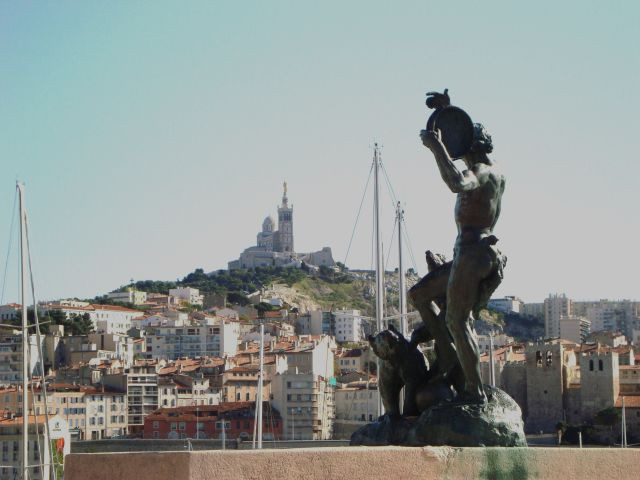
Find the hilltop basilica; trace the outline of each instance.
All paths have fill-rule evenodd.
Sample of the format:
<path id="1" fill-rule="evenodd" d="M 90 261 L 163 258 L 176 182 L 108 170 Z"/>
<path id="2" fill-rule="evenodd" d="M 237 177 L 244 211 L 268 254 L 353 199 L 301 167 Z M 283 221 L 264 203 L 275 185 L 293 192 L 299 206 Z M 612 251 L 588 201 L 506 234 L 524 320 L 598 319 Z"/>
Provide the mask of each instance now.
<path id="1" fill-rule="evenodd" d="M 281 204 L 278 208 L 278 221 L 277 230 L 274 220 L 271 216 L 266 217 L 262 224 L 262 230 L 257 235 L 257 244 L 246 249 L 242 252 L 239 259 L 228 263 L 228 269 L 253 268 L 260 266 L 291 266 L 300 268 L 303 262 L 309 266 L 327 266 L 331 267 L 335 265 L 330 247 L 324 247 L 320 251 L 309 253 L 296 253 L 294 249 L 293 222 L 293 205 L 289 206 L 287 195 L 287 186 L 286 181 L 283 185 L 284 191 Z"/>

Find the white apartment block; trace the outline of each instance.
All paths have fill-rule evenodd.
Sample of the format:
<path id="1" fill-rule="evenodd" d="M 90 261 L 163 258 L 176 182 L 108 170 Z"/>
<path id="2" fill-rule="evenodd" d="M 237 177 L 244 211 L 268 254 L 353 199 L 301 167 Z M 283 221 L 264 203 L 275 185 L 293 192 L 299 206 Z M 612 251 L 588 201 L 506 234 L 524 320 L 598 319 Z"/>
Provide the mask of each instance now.
<path id="1" fill-rule="evenodd" d="M 613 332 L 618 331 L 626 335 L 629 339 L 633 339 L 633 330 L 640 328 L 640 303 L 628 300 L 601 300 L 587 305 L 585 315 L 591 322 L 591 331 L 608 331 Z"/>
<path id="2" fill-rule="evenodd" d="M 169 291 L 169 295 L 178 299 L 179 299 L 180 303 L 188 303 L 192 305 L 203 305 L 203 300 L 204 296 L 199 294 L 199 290 L 194 288 L 188 287 L 178 287 L 180 288 L 170 289 Z"/>
<path id="3" fill-rule="evenodd" d="M 130 367 L 125 373 L 121 374 L 104 375 L 101 380 L 104 385 L 118 390 L 127 392 L 128 433 L 141 434 L 144 426 L 144 418 L 158 408 L 158 376 L 154 366 L 146 365 Z"/>
<path id="4" fill-rule="evenodd" d="M 548 295 L 550 296 L 544 300 L 545 335 L 546 338 L 557 338 L 561 336 L 560 327 L 560 321 L 561 317 L 567 317 L 572 315 L 572 300 L 568 298 L 565 294 Z"/>
<path id="5" fill-rule="evenodd" d="M 13 480 L 23 478 L 20 472 L 22 453 L 22 418 L 9 415 L 5 415 L 0 418 L 0 444 L 2 451 L 0 462 L 3 468 L 0 469 L 0 480 Z M 50 446 L 46 440 L 46 419 L 43 415 L 33 418 L 29 418 L 28 431 L 29 436 L 28 447 L 28 461 L 31 466 L 28 476 L 30 480 L 48 480 L 53 477 L 51 467 L 46 465 L 52 463 Z M 62 460 L 64 463 L 64 456 L 70 453 L 70 437 L 68 427 L 62 418 L 55 416 L 49 419 L 49 432 L 51 440 L 64 439 Z M 39 465 L 41 462 L 45 465 L 42 469 Z"/>
<path id="6" fill-rule="evenodd" d="M 378 398 L 377 385 L 375 382 L 367 384 L 367 382 L 353 382 L 340 388 L 336 388 L 335 393 L 335 398 L 336 422 L 340 421 L 356 425 L 358 427 L 373 421 L 377 418 Z"/>
<path id="7" fill-rule="evenodd" d="M 513 343 L 514 343 L 514 338 L 509 336 L 505 334 L 494 334 L 493 337 L 493 345 L 494 349 Z M 490 336 L 488 335 L 479 334 L 477 336 L 478 348 L 480 353 L 488 352 L 490 349 Z"/>
<path id="8" fill-rule="evenodd" d="M 487 306 L 492 309 L 504 313 L 521 313 L 523 309 L 523 304 L 522 300 L 517 297 L 513 296 L 506 296 L 502 298 L 493 298 L 488 301 Z"/>
<path id="9" fill-rule="evenodd" d="M 133 363 L 136 352 L 136 339 L 127 335 L 124 335 L 116 333 L 97 333 L 89 333 L 87 337 L 89 342 L 99 350 L 114 352 L 114 357 L 120 360 L 125 367 L 130 367 Z"/>
<path id="10" fill-rule="evenodd" d="M 197 325 L 181 327 L 162 326 L 156 327 L 148 327 L 146 336 L 147 348 L 146 357 L 154 359 L 166 359 L 173 360 L 183 357 L 192 357 L 212 356 L 219 357 L 232 356 L 236 354 L 240 335 L 240 324 L 236 322 L 226 321 L 219 319 L 214 324 L 202 326 Z"/>
<path id="11" fill-rule="evenodd" d="M 327 379 L 311 373 L 305 374 L 295 373 L 290 370 L 285 373 L 275 375 L 272 379 L 271 385 L 272 391 L 272 404 L 281 414 L 283 422 L 283 438 L 291 440 L 322 440 L 331 439 L 333 434 L 333 423 L 335 416 L 335 404 L 334 387 L 330 385 Z"/>
<path id="12" fill-rule="evenodd" d="M 577 344 L 581 344 L 586 338 L 589 335 L 591 323 L 588 319 L 578 316 L 562 316 L 559 323 L 560 329 L 560 338 L 562 339 L 571 341 Z"/>
<path id="13" fill-rule="evenodd" d="M 334 362 L 335 356 L 333 349 L 336 343 L 331 341 L 331 336 L 325 336 L 307 341 L 303 340 L 297 341 L 295 349 L 283 352 L 286 355 L 288 371 L 300 373 L 310 373 L 329 379 L 334 377 Z"/>
<path id="14" fill-rule="evenodd" d="M 162 408 L 179 407 L 199 405 L 218 405 L 221 401 L 221 396 L 219 390 L 211 387 L 209 379 L 202 376 L 193 377 L 186 375 L 174 375 L 170 377 L 160 377 L 158 387 L 158 405 Z"/>
<path id="15" fill-rule="evenodd" d="M 359 310 L 351 310 L 344 309 L 333 311 L 334 321 L 334 329 L 336 340 L 339 342 L 359 342 L 364 340 L 363 321 Z"/>
<path id="16" fill-rule="evenodd" d="M 44 304 L 40 307 L 44 310 L 58 310 L 63 312 L 69 318 L 75 315 L 81 316 L 85 314 L 88 314 L 93 324 L 94 329 L 99 332 L 125 334 L 132 326 L 132 319 L 142 315 L 141 311 L 127 308 L 122 306 L 93 304 L 94 305 L 67 305 L 56 302 L 57 303 Z M 75 302 L 79 304 L 85 302 Z"/>
<path id="17" fill-rule="evenodd" d="M 142 291 L 132 290 L 128 290 L 123 292 L 112 292 L 107 294 L 107 297 L 115 302 L 128 303 L 136 305 L 141 305 L 147 302 L 147 293 Z"/>
<path id="18" fill-rule="evenodd" d="M 18 335 L 4 335 L 0 336 L 0 385 L 6 385 L 18 383 L 22 381 L 22 334 Z M 37 376 L 41 375 L 41 360 L 39 355 L 37 339 L 37 335 L 29 335 L 29 347 L 30 351 L 28 368 L 31 375 Z M 44 336 L 42 336 L 42 345 L 44 355 Z"/>
<path id="19" fill-rule="evenodd" d="M 132 327 L 132 319 L 141 315 L 140 311 L 117 306 L 107 305 L 92 305 L 94 310 L 91 316 L 97 331 L 102 333 L 113 334 L 126 334 Z"/>
<path id="20" fill-rule="evenodd" d="M 117 437 L 125 435 L 127 430 L 127 402 L 125 393 L 108 389 L 100 389 L 90 386 L 82 386 L 66 384 L 50 384 L 47 390 L 47 414 L 54 415 L 65 420 L 72 438 L 79 440 L 99 439 Z M 22 392 L 20 388 L 13 387 L 0 390 L 0 408 L 22 415 Z M 29 415 L 44 415 L 45 411 L 44 393 L 38 388 L 32 393 L 28 391 Z"/>

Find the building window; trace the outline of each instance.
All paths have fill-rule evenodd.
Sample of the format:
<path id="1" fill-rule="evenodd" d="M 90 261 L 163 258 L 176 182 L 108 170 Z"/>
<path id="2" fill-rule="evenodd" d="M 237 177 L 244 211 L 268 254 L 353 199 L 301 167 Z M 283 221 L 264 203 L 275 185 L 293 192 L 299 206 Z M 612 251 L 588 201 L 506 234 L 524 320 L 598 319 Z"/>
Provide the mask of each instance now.
<path id="1" fill-rule="evenodd" d="M 552 364 L 552 353 L 551 351 L 547 351 L 546 354 L 546 364 L 547 366 L 551 366 Z"/>
<path id="2" fill-rule="evenodd" d="M 153 429 L 158 429 L 159 427 L 159 421 L 153 421 Z"/>
<path id="3" fill-rule="evenodd" d="M 594 363 L 592 359 L 590 359 L 589 362 L 589 370 L 592 371 L 594 370 Z"/>
<path id="4" fill-rule="evenodd" d="M 542 355 L 541 351 L 536 351 L 536 365 L 538 366 L 542 366 Z"/>
<path id="5" fill-rule="evenodd" d="M 599 371 L 603 371 L 603 362 L 601 358 L 598 363 L 600 364 L 598 365 Z"/>

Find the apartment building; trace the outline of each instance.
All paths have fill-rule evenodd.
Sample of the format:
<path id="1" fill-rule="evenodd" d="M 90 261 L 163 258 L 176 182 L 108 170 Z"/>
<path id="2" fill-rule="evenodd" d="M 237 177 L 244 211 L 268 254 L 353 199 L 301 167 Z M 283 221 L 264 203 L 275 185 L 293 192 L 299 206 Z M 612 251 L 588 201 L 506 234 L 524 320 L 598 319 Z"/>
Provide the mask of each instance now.
<path id="1" fill-rule="evenodd" d="M 49 431 L 51 440 L 56 440 L 56 446 L 59 450 L 52 452 L 51 446 L 46 440 L 46 419 L 44 415 L 28 418 L 28 432 L 29 436 L 27 457 L 30 465 L 28 476 L 30 480 L 49 480 L 53 477 L 50 464 L 64 465 L 64 455 L 70 453 L 70 437 L 68 428 L 65 421 L 58 416 L 49 417 Z M 5 412 L 0 418 L 0 449 L 1 453 L 0 462 L 0 480 L 15 480 L 23 477 L 21 471 L 23 418 Z M 41 462 L 44 466 L 40 467 Z"/>
<path id="2" fill-rule="evenodd" d="M 141 305 L 147 303 L 147 293 L 142 291 L 138 291 L 133 289 L 127 289 L 126 291 L 120 292 L 111 292 L 107 294 L 107 297 L 115 302 L 125 303 L 129 303 L 135 305 Z"/>
<path id="3" fill-rule="evenodd" d="M 0 385 L 7 385 L 22 382 L 22 334 L 5 334 L 0 336 Z M 36 335 L 30 335 L 29 340 L 30 356 L 29 354 L 28 368 L 31 375 L 41 376 L 41 360 L 39 355 L 38 344 Z M 44 355 L 44 336 L 41 336 L 41 345 Z"/>
<path id="4" fill-rule="evenodd" d="M 144 425 L 144 418 L 158 408 L 158 378 L 155 365 L 141 364 L 143 365 L 135 365 L 124 371 L 126 373 L 106 375 L 102 376 L 102 382 L 105 386 L 126 392 L 127 396 L 128 432 L 134 435 L 141 435 Z"/>
<path id="5" fill-rule="evenodd" d="M 255 402 L 232 402 L 211 406 L 195 406 L 171 408 L 162 408 L 145 418 L 144 438 L 161 439 L 196 438 L 201 439 L 238 439 L 248 440 L 253 437 L 255 418 Z M 263 440 L 281 440 L 283 436 L 283 425 L 280 413 L 265 401 L 262 406 L 263 410 Z"/>
<path id="6" fill-rule="evenodd" d="M 360 342 L 364 340 L 363 318 L 362 317 L 359 310 L 354 310 L 342 309 L 340 310 L 335 310 L 332 312 L 334 319 L 334 331 L 337 342 Z"/>
<path id="7" fill-rule="evenodd" d="M 180 288 L 170 289 L 169 292 L 169 296 L 177 298 L 180 303 L 187 303 L 191 305 L 196 305 L 203 306 L 203 295 L 200 294 L 198 289 L 193 288 L 189 287 L 178 287 Z"/>
<path id="8" fill-rule="evenodd" d="M 146 340 L 147 348 L 146 357 L 153 359 L 166 359 L 173 360 L 183 357 L 195 357 L 212 356 L 216 357 L 231 356 L 236 355 L 240 331 L 240 326 L 238 322 L 227 321 L 222 319 L 218 319 L 209 325 L 175 326 L 148 326 Z"/>
<path id="9" fill-rule="evenodd" d="M 216 405 L 220 403 L 221 399 L 221 395 L 219 389 L 210 386 L 210 380 L 201 374 L 193 376 L 178 374 L 177 375 L 165 376 L 159 377 L 158 390 L 158 404 L 161 408 L 182 407 L 197 405 Z"/>
<path id="10" fill-rule="evenodd" d="M 65 420 L 71 438 L 81 440 L 100 439 L 118 437 L 126 434 L 127 428 L 127 400 L 124 392 L 109 389 L 59 383 L 47 384 L 47 413 Z M 22 415 L 22 390 L 18 387 L 11 387 L 0 390 L 0 410 L 5 409 L 18 415 Z M 28 392 L 28 407 L 27 411 L 29 415 L 45 415 L 45 395 L 40 387 L 35 387 L 33 392 Z"/>
<path id="11" fill-rule="evenodd" d="M 333 424 L 335 416 L 335 401 L 334 386 L 330 384 L 328 380 L 312 373 L 300 373 L 290 370 L 286 372 L 275 375 L 272 380 L 272 405 L 281 413 L 283 420 L 283 434 L 285 439 L 296 440 L 323 440 L 333 438 Z"/>
<path id="12" fill-rule="evenodd" d="M 546 338 L 560 338 L 560 321 L 561 317 L 572 316 L 572 300 L 568 298 L 565 294 L 548 295 L 550 296 L 544 300 L 545 335 Z"/>
<path id="13" fill-rule="evenodd" d="M 334 439 L 349 439 L 351 435 L 354 431 L 377 418 L 378 398 L 377 382 L 355 381 L 338 386 L 335 390 L 335 402 Z"/>

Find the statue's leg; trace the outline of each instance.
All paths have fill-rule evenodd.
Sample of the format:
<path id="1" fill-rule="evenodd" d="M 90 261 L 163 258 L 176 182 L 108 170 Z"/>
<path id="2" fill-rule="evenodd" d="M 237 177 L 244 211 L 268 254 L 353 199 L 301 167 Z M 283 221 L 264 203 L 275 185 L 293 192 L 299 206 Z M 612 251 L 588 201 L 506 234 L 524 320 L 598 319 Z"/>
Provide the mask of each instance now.
<path id="1" fill-rule="evenodd" d="M 381 370 L 379 374 L 379 379 L 378 386 L 385 412 L 389 417 L 396 417 L 400 416 L 400 412 L 399 397 L 403 384 L 399 374 L 388 362 L 381 360 L 380 362 Z"/>
<path id="2" fill-rule="evenodd" d="M 479 354 L 477 340 L 471 323 L 473 319 L 471 312 L 477 300 L 480 282 L 489 274 L 493 265 L 490 258 L 484 251 L 473 246 L 457 253 L 454 259 L 447 289 L 446 323 L 453 339 L 465 382 L 464 393 L 472 400 L 482 401 L 486 399 L 482 385 L 479 363 Z"/>
<path id="3" fill-rule="evenodd" d="M 457 363 L 457 356 L 443 316 L 435 304 L 434 300 L 445 297 L 451 269 L 451 262 L 447 262 L 429 273 L 410 289 L 409 294 L 412 303 L 419 312 L 425 325 L 435 340 L 438 358 L 439 376 L 445 375 L 454 368 Z"/>
<path id="4" fill-rule="evenodd" d="M 405 391 L 403 409 L 403 416 L 415 416 L 419 414 L 416 401 L 416 396 L 417 392 L 415 387 L 410 387 L 407 385 L 405 385 Z"/>

